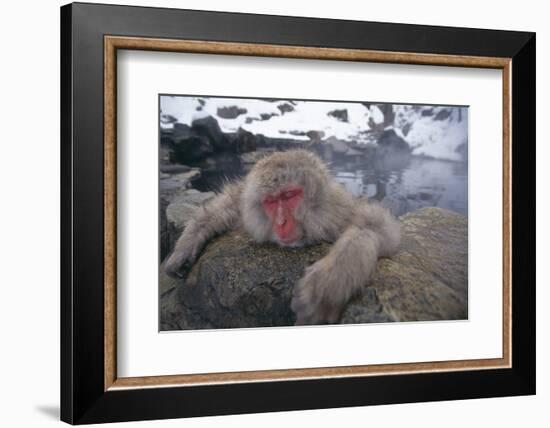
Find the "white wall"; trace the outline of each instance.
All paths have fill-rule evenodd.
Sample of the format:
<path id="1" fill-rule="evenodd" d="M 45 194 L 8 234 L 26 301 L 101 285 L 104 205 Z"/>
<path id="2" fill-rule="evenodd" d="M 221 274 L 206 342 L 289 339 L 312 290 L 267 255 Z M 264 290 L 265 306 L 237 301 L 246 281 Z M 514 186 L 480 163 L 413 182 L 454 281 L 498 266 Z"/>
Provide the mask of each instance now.
<path id="1" fill-rule="evenodd" d="M 0 122 L 2 126 L 0 165 L 3 202 L 0 211 L 0 242 L 3 259 L 0 269 L 0 396 L 2 426 L 53 426 L 58 423 L 59 371 L 58 367 L 59 349 L 59 208 L 59 7 L 63 2 L 56 0 L 4 2 L 0 9 L 0 27 L 1 35 Z M 550 279 L 549 252 L 540 242 L 549 237 L 549 227 L 539 220 L 550 217 L 550 208 L 546 183 L 550 183 L 550 168 L 543 168 L 550 154 L 548 129 L 543 120 L 549 112 L 543 100 L 549 93 L 549 70 L 550 33 L 543 2 L 531 0 L 482 2 L 478 0 L 464 0 L 457 2 L 400 0 L 369 2 L 346 0 L 324 2 L 280 0 L 270 2 L 229 0 L 149 0 L 124 2 L 129 4 L 350 19 L 537 31 L 538 79 L 537 119 L 538 161 L 538 312 L 538 396 L 507 398 L 283 413 L 151 422 L 146 426 L 235 427 L 321 425 L 355 426 L 464 427 L 488 424 L 501 427 L 542 426 L 550 419 L 544 406 L 550 404 L 549 334 L 550 316 L 543 304 L 550 296 L 545 286 Z"/>

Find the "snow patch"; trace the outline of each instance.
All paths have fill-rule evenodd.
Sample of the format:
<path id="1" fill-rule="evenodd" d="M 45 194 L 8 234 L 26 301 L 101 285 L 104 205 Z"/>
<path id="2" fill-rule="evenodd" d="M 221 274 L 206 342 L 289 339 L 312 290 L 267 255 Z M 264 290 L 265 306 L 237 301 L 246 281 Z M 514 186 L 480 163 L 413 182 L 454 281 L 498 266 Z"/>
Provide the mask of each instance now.
<path id="1" fill-rule="evenodd" d="M 445 107 L 395 106 L 396 117 L 394 127 L 397 133 L 411 146 L 413 154 L 429 156 L 434 158 L 458 161 L 465 160 L 461 146 L 468 144 L 468 109 L 464 107 Z M 449 111 L 450 115 L 443 120 L 436 120 L 437 114 L 443 110 Z"/>
<path id="2" fill-rule="evenodd" d="M 368 121 L 372 113 L 363 105 L 359 103 L 342 103 L 315 101 L 292 101 L 293 111 L 282 114 L 278 106 L 290 102 L 290 100 L 271 101 L 258 99 L 182 97 L 176 96 L 162 96 L 161 101 L 161 113 L 173 116 L 181 123 L 189 125 L 196 119 L 211 115 L 216 118 L 223 132 L 234 132 L 241 128 L 253 133 L 273 138 L 282 138 L 286 135 L 291 134 L 293 139 L 310 140 L 306 135 L 292 135 L 298 133 L 305 133 L 309 131 L 324 131 L 325 138 L 334 137 L 344 140 L 355 139 L 360 132 L 369 130 Z M 246 109 L 247 113 L 232 119 L 224 119 L 217 115 L 217 108 L 236 106 Z M 334 117 L 329 116 L 328 112 L 339 109 L 346 109 L 348 114 L 348 122 L 343 122 Z M 272 116 L 266 120 L 261 120 L 261 114 Z M 200 106 L 199 99 L 205 100 L 204 106 Z M 165 129 L 171 126 L 160 124 Z"/>
<path id="3" fill-rule="evenodd" d="M 323 131 L 325 140 L 331 137 L 364 145 L 372 140 L 372 133 L 385 122 L 384 112 L 374 103 L 368 107 L 361 103 L 347 102 L 303 101 L 229 98 L 220 98 L 184 96 L 161 96 L 161 114 L 172 116 L 177 122 L 191 126 L 194 120 L 210 116 L 216 118 L 223 132 L 235 132 L 240 128 L 272 138 L 288 138 L 307 141 L 309 137 L 305 135 L 308 131 Z M 396 105 L 392 106 L 395 117 L 392 129 L 412 147 L 413 154 L 456 161 L 463 161 L 468 138 L 468 109 L 464 107 L 441 107 L 414 105 Z M 219 117 L 217 113 L 218 108 L 234 106 L 246 109 L 246 113 L 231 119 Z M 347 123 L 327 114 L 335 110 L 347 110 Z M 278 106 L 289 103 L 294 110 L 282 113 Z M 161 121 L 161 129 L 173 129 L 173 123 Z M 370 123 L 376 128 L 371 129 Z"/>

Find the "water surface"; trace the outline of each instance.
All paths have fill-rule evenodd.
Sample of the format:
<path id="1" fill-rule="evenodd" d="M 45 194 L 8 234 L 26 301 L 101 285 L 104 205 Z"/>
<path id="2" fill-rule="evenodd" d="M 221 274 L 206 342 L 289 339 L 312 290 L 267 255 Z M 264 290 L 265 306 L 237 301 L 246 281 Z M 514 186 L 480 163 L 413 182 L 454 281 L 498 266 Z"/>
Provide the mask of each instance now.
<path id="1" fill-rule="evenodd" d="M 468 215 L 468 168 L 467 163 L 433 159 L 419 156 L 399 156 L 370 159 L 358 156 L 349 157 L 347 156 L 335 157 L 324 159 L 336 180 L 341 183 L 355 196 L 366 196 L 370 199 L 379 201 L 391 210 L 394 215 L 399 216 L 423 207 L 434 206 L 448 209 L 464 215 Z M 252 165 L 241 162 L 240 158 L 231 156 L 218 156 L 215 160 L 211 159 L 208 165 L 202 165 L 202 177 L 193 183 L 196 188 L 202 191 L 219 190 L 224 180 L 245 176 Z"/>

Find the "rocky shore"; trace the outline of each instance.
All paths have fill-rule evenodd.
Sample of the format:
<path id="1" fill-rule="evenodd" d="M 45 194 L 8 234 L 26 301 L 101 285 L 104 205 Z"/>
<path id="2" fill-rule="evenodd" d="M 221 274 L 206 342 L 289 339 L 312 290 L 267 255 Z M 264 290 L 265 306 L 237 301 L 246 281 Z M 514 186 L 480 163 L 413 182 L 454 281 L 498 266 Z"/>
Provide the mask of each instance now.
<path id="1" fill-rule="evenodd" d="M 243 234 L 235 232 L 221 236 L 209 243 L 185 280 L 175 280 L 160 272 L 161 330 L 258 327 L 265 326 L 288 326 L 294 324 L 295 319 L 290 307 L 292 289 L 306 267 L 325 255 L 331 246 L 325 243 L 305 248 L 288 249 L 270 245 L 259 245 Z M 467 219 L 462 215 L 438 208 L 424 208 L 401 217 L 403 228 L 403 239 L 400 252 L 390 259 L 381 259 L 374 277 L 361 295 L 349 302 L 340 319 L 340 323 L 369 323 L 468 319 Z"/>

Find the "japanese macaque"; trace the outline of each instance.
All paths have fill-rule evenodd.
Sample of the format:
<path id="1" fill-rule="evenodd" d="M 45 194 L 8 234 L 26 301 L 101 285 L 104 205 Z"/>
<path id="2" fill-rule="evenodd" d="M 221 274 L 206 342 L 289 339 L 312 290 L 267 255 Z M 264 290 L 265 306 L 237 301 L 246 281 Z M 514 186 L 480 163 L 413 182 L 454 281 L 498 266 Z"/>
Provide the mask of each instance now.
<path id="1" fill-rule="evenodd" d="M 336 323 L 346 303 L 366 285 L 376 268 L 378 257 L 389 257 L 397 251 L 400 241 L 400 223 L 381 205 L 367 203 L 366 198 L 354 198 L 343 186 L 332 179 L 327 168 L 317 156 L 304 150 L 292 150 L 272 154 L 258 161 L 246 177 L 241 181 L 227 184 L 222 192 L 199 209 L 187 225 L 165 265 L 166 273 L 178 277 L 181 266 L 186 263 L 193 263 L 206 242 L 215 236 L 234 229 L 243 229 L 258 242 L 273 242 L 284 247 L 303 246 L 325 241 L 334 243 L 327 255 L 307 268 L 303 276 L 295 286 L 291 306 L 296 316 L 296 324 Z"/>

